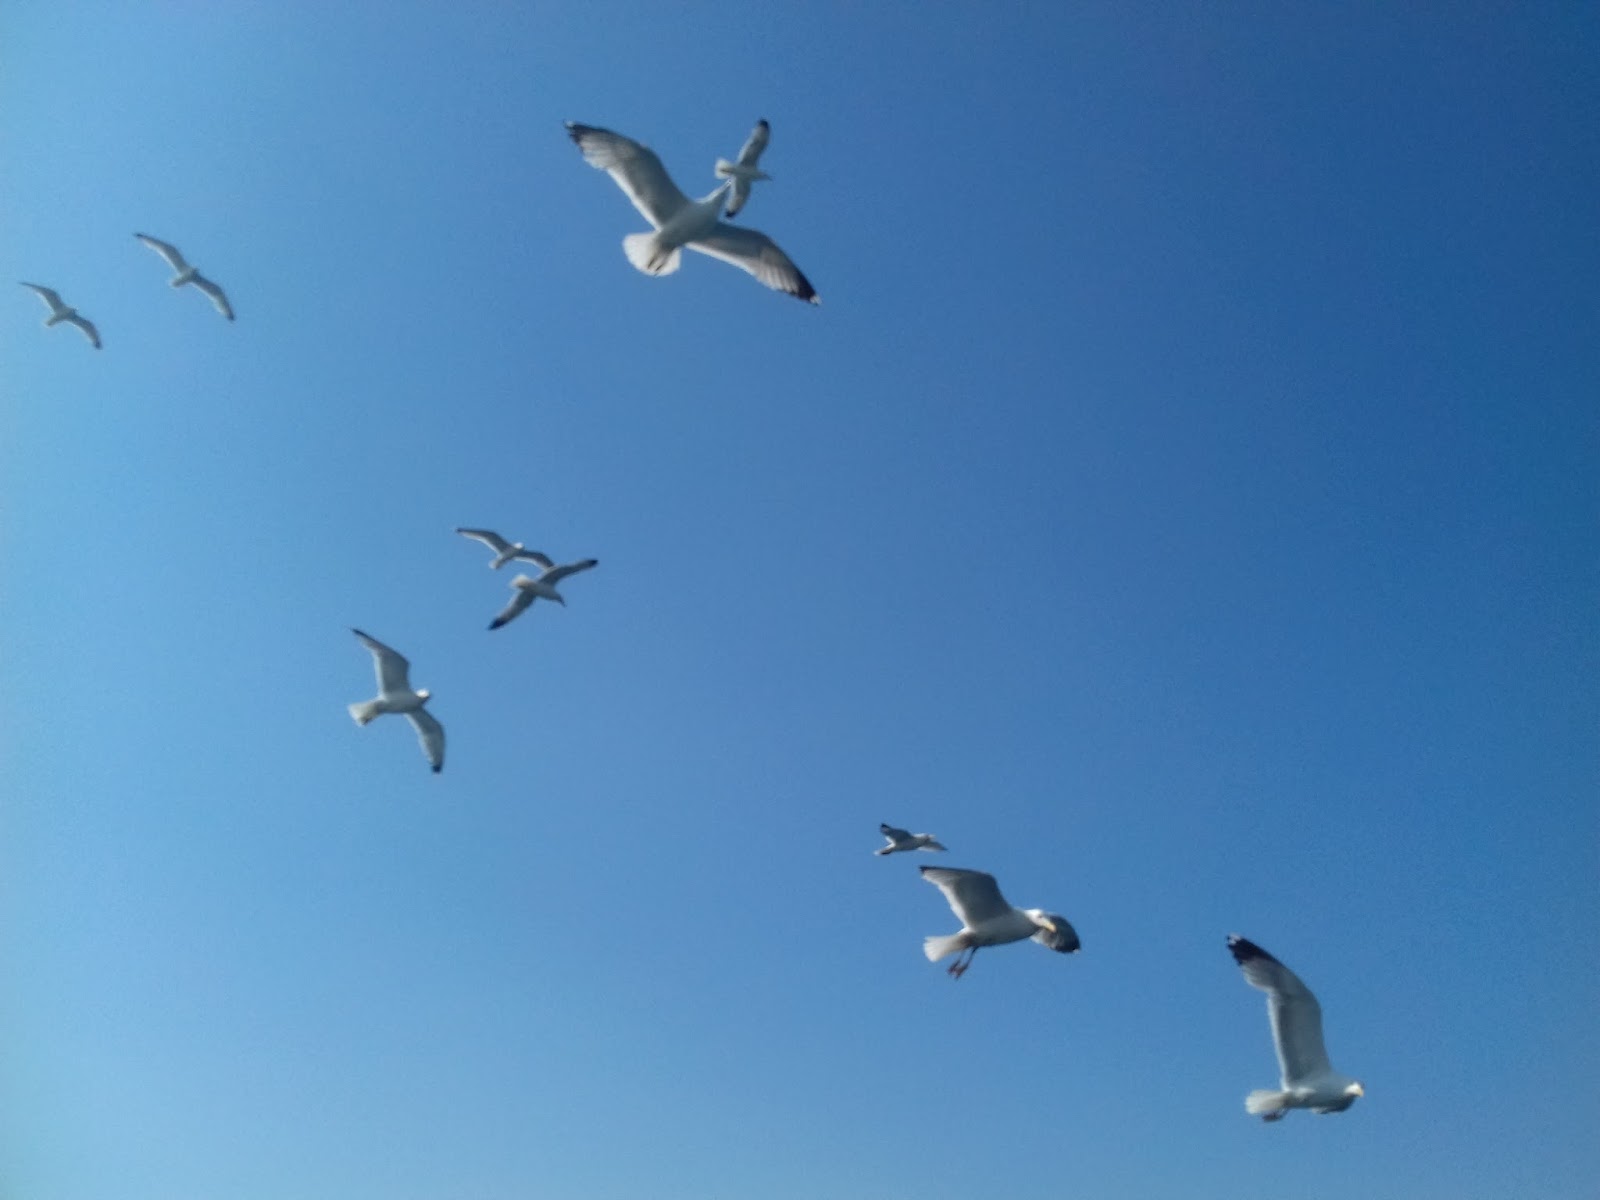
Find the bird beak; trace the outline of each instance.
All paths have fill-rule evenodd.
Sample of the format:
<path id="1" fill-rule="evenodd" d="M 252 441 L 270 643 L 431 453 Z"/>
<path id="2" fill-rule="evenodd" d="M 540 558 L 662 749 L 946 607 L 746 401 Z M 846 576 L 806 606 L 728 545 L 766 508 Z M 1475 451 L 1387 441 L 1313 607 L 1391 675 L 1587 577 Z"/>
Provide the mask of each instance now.
<path id="1" fill-rule="evenodd" d="M 1055 923 L 1047 918 L 1040 918 L 1039 924 L 1053 933 L 1058 933 L 1059 931 Z"/>

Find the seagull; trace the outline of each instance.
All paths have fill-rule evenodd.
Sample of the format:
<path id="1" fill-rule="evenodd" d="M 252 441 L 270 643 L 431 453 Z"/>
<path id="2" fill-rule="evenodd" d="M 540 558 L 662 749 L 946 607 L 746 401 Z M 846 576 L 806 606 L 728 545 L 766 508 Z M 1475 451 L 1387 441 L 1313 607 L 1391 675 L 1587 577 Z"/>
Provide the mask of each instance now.
<path id="1" fill-rule="evenodd" d="M 408 678 L 409 663 L 402 655 L 358 629 L 351 630 L 373 656 L 379 689 L 379 696 L 372 700 L 349 705 L 348 710 L 358 725 L 364 726 L 385 713 L 403 713 L 415 728 L 422 751 L 436 774 L 442 771 L 446 735 L 441 725 L 423 706 L 432 698 L 428 689 L 412 690 Z"/>
<path id="2" fill-rule="evenodd" d="M 946 851 L 945 847 L 935 839 L 934 835 L 926 833 L 913 834 L 887 824 L 879 824 L 880 831 L 890 844 L 873 851 L 875 855 L 884 856 L 899 851 L 927 850 L 932 851 Z"/>
<path id="3" fill-rule="evenodd" d="M 537 551 L 530 551 L 521 543 L 510 543 L 494 532 L 487 530 L 464 528 L 455 528 L 458 534 L 486 545 L 495 553 L 489 565 L 490 569 L 496 569 L 513 560 L 520 560 L 549 563 L 548 559 Z"/>
<path id="4" fill-rule="evenodd" d="M 553 586 L 569 576 L 598 566 L 598 559 L 587 559 L 568 564 L 557 566 L 544 554 L 534 551 L 524 555 L 544 569 L 537 578 L 519 574 L 510 583 L 516 594 L 508 604 L 493 620 L 488 628 L 492 631 L 508 623 L 541 597 L 565 605 L 565 600 Z"/>
<path id="5" fill-rule="evenodd" d="M 89 340 L 95 349 L 102 349 L 101 339 L 94 324 L 79 314 L 76 309 L 64 303 L 59 294 L 50 288 L 35 284 L 24 282 L 20 285 L 32 290 L 39 295 L 50 309 L 51 315 L 45 320 L 44 325 L 50 327 L 60 323 L 67 323 L 78 327 Z"/>
<path id="6" fill-rule="evenodd" d="M 1064 917 L 1037 909 L 1015 909 L 1003 898 L 993 875 L 965 869 L 924 866 L 919 869 L 924 879 L 939 887 L 964 928 L 954 935 L 926 937 L 924 944 L 925 956 L 932 962 L 962 951 L 964 955 L 947 969 L 952 978 L 959 979 L 969 967 L 979 947 L 1004 944 L 1030 938 L 1060 953 L 1074 953 L 1082 947 L 1077 933 Z"/>
<path id="7" fill-rule="evenodd" d="M 235 319 L 235 315 L 221 287 L 205 277 L 195 268 L 189 265 L 179 250 L 174 246 L 148 235 L 135 233 L 136 238 L 159 253 L 177 273 L 169 282 L 174 288 L 192 284 L 209 298 L 218 312 L 231 321 Z"/>
<path id="8" fill-rule="evenodd" d="M 754 181 L 771 179 L 770 175 L 757 169 L 757 163 L 770 138 L 770 124 L 763 118 L 756 125 L 734 162 L 719 158 L 714 168 L 718 178 L 733 179 L 731 194 L 724 214 L 730 219 L 737 215 L 747 201 Z"/>
<path id="9" fill-rule="evenodd" d="M 1332 1069 L 1324 1046 L 1320 1004 L 1300 979 L 1277 959 L 1249 941 L 1235 934 L 1227 936 L 1227 945 L 1249 984 L 1269 994 L 1268 1010 L 1281 1072 L 1281 1091 L 1252 1090 L 1245 1100 L 1246 1111 L 1269 1122 L 1282 1119 L 1291 1108 L 1309 1108 L 1318 1115 L 1344 1111 L 1365 1093 L 1361 1083 Z"/>
<path id="10" fill-rule="evenodd" d="M 630 234 L 622 240 L 626 256 L 637 269 L 649 275 L 666 275 L 679 269 L 683 246 L 729 263 L 749 273 L 766 286 L 815 304 L 820 302 L 812 285 L 782 250 L 765 234 L 717 220 L 730 191 L 736 189 L 739 180 L 729 180 L 699 201 L 690 201 L 669 177 L 657 155 L 646 146 L 606 129 L 566 122 L 568 134 L 592 166 L 607 171 L 653 228 L 652 232 Z"/>

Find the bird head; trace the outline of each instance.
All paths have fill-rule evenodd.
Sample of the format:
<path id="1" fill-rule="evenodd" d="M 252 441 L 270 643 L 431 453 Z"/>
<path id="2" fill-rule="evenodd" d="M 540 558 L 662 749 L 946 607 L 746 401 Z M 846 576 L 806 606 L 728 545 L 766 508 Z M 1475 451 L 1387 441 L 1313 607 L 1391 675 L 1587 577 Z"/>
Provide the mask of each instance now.
<path id="1" fill-rule="evenodd" d="M 1362 1084 L 1357 1081 L 1352 1081 L 1345 1090 L 1345 1094 L 1351 1097 L 1352 1099 L 1364 1096 L 1364 1089 Z"/>
<path id="2" fill-rule="evenodd" d="M 431 698 L 431 691 L 428 689 L 418 689 L 415 693 L 420 702 L 426 704 Z"/>

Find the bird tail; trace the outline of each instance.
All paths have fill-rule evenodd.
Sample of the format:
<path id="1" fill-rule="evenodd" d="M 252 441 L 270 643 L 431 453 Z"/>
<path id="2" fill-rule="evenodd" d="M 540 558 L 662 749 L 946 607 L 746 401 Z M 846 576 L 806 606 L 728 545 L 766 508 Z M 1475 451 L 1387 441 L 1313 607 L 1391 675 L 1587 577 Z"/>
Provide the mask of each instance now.
<path id="1" fill-rule="evenodd" d="M 1287 1113 L 1289 1093 L 1262 1089 L 1249 1092 L 1244 1105 L 1248 1113 L 1261 1116 L 1268 1121 L 1280 1120 Z"/>
<path id="2" fill-rule="evenodd" d="M 715 173 L 718 178 L 729 178 L 734 176 L 737 170 L 738 165 L 724 158 L 719 158 L 716 163 L 715 168 Z"/>
<path id="3" fill-rule="evenodd" d="M 924 943 L 924 952 L 929 962 L 936 961 L 956 953 L 964 949 L 963 937 L 961 933 L 951 935 L 926 937 Z"/>
<path id="4" fill-rule="evenodd" d="M 378 700 L 370 700 L 364 702 L 349 704 L 348 710 L 353 720 L 359 725 L 364 726 L 381 714 Z"/>
<path id="5" fill-rule="evenodd" d="M 678 246 L 665 251 L 661 246 L 655 232 L 630 234 L 623 239 L 625 254 L 632 265 L 642 272 L 651 275 L 668 275 L 678 270 L 681 262 L 681 250 Z"/>

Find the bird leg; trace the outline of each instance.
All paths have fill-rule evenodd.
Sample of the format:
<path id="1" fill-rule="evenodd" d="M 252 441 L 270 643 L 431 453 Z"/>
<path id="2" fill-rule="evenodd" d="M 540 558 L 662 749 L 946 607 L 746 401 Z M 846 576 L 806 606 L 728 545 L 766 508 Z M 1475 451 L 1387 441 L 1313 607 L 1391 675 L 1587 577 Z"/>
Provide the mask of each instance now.
<path id="1" fill-rule="evenodd" d="M 947 969 L 947 973 L 954 979 L 959 979 L 968 969 L 976 952 L 977 947 L 968 947 L 966 951 Z"/>

